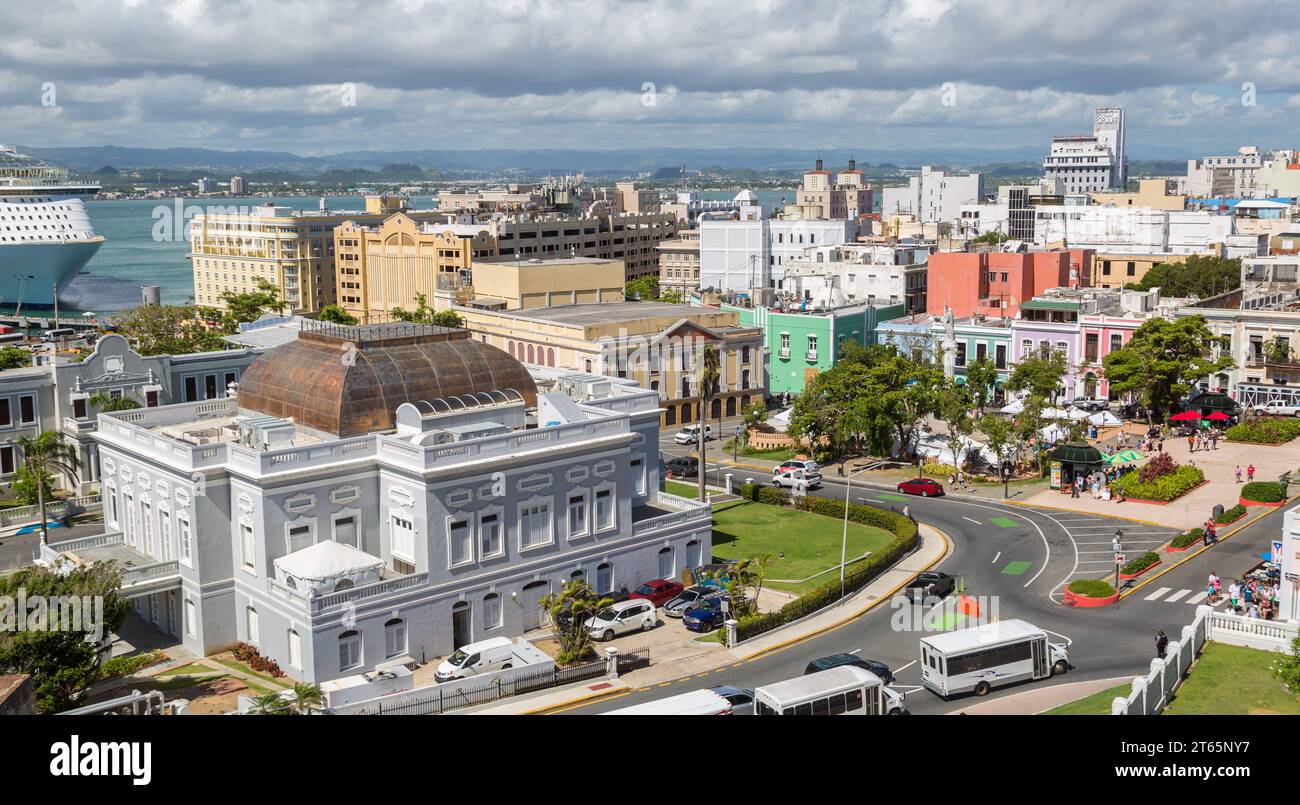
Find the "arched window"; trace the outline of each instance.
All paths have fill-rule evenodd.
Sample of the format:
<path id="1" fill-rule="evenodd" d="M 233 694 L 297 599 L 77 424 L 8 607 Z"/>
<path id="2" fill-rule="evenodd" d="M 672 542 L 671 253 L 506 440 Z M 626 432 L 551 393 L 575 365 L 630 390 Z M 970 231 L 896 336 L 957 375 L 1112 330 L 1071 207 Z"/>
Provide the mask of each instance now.
<path id="1" fill-rule="evenodd" d="M 693 570 L 701 565 L 701 555 L 700 551 L 701 545 L 700 541 L 696 540 L 690 540 L 686 546 L 686 561 L 687 569 Z"/>
<path id="2" fill-rule="evenodd" d="M 671 579 L 674 575 L 674 562 L 673 549 L 670 547 L 664 547 L 659 552 L 658 556 L 659 574 L 660 578 Z"/>
<path id="3" fill-rule="evenodd" d="M 530 343 L 527 347 L 527 363 L 531 364 L 535 363 L 534 346 Z"/>
<path id="4" fill-rule="evenodd" d="M 546 363 L 548 367 L 555 367 L 555 356 L 553 348 L 547 348 L 547 359 Z"/>
<path id="5" fill-rule="evenodd" d="M 609 563 L 602 563 L 597 567 L 596 576 L 596 588 L 598 593 L 607 593 L 613 591 L 612 565 Z"/>
<path id="6" fill-rule="evenodd" d="M 483 598 L 483 618 L 485 630 L 500 627 L 502 615 L 500 596 L 494 593 L 490 593 Z"/>
<path id="7" fill-rule="evenodd" d="M 407 648 L 407 635 L 405 621 L 400 618 L 394 618 L 387 621 L 384 626 L 385 630 L 385 658 L 390 659 L 406 653 Z"/>
<path id="8" fill-rule="evenodd" d="M 355 630 L 347 630 L 339 636 L 339 667 L 340 671 L 348 670 L 360 666 L 362 661 L 362 646 L 359 632 Z"/>

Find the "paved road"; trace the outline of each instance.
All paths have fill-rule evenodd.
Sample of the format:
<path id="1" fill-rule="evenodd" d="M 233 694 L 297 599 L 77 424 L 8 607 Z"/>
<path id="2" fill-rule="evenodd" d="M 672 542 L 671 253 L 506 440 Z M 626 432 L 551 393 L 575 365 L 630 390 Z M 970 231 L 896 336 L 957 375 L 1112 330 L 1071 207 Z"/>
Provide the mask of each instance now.
<path id="1" fill-rule="evenodd" d="M 1162 628 L 1175 639 L 1194 614 L 1193 596 L 1213 567 L 1225 580 L 1246 571 L 1258 561 L 1257 554 L 1280 529 L 1281 513 L 1273 514 L 1158 579 L 1116 607 L 1082 610 L 1061 606 L 1059 589 L 1089 563 L 1101 558 L 1110 565 L 1110 540 L 1116 527 L 1124 529 L 1126 550 L 1135 550 L 1139 538 L 1164 541 L 1157 529 L 1124 520 L 1051 511 L 956 496 L 939 499 L 902 498 L 883 485 L 860 486 L 854 481 L 852 497 L 879 506 L 910 507 L 912 515 L 944 531 L 954 542 L 954 552 L 938 568 L 963 578 L 970 595 L 996 597 L 988 602 L 1000 619 L 1022 618 L 1069 641 L 1074 670 L 1062 676 L 994 691 L 992 698 L 1025 691 L 1029 686 L 1144 674 L 1154 653 L 1154 633 Z M 906 694 L 909 710 L 920 715 L 950 712 L 981 700 L 968 696 L 946 701 L 919 687 L 918 631 L 898 628 L 904 610 L 886 604 L 834 630 L 761 657 L 704 675 L 639 690 L 568 712 L 597 713 L 720 683 L 752 687 L 800 675 L 809 660 L 835 653 L 849 652 L 886 662 L 897 675 L 896 689 Z M 835 478 L 819 493 L 844 499 L 844 486 Z M 1150 595 L 1165 585 L 1173 589 L 1159 597 Z M 1175 597 L 1185 587 L 1189 593 Z"/>

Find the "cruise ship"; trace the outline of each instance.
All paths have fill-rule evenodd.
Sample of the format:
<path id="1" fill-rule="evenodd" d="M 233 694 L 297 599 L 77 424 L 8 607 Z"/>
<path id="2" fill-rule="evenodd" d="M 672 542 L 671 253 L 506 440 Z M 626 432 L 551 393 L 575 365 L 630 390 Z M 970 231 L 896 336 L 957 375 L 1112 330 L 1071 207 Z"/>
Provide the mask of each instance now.
<path id="1" fill-rule="evenodd" d="M 58 293 L 75 277 L 102 246 L 104 238 L 95 234 L 82 199 L 100 191 L 99 185 L 69 182 L 69 171 L 19 153 L 12 148 L 0 145 L 0 310 L 53 307 Z"/>

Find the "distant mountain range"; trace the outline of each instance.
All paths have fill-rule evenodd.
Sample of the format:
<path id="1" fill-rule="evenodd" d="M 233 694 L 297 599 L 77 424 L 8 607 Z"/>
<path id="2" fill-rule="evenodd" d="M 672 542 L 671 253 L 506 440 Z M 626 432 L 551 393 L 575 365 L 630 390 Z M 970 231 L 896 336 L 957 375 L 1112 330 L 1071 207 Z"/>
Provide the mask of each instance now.
<path id="1" fill-rule="evenodd" d="M 795 171 L 811 166 L 820 156 L 829 168 L 842 167 L 852 155 L 861 167 L 883 164 L 911 167 L 929 164 L 982 170 L 991 174 L 1039 170 L 1043 148 L 1021 147 L 978 149 L 850 149 L 824 150 L 761 148 L 694 149 L 690 148 L 600 149 L 432 149 L 409 151 L 348 151 L 310 158 L 283 151 L 225 151 L 197 148 L 140 148 L 108 145 L 100 146 L 45 148 L 19 145 L 18 150 L 79 172 L 91 172 L 108 165 L 121 169 L 201 170 L 221 174 L 262 171 L 314 176 L 331 171 L 376 170 L 395 164 L 407 164 L 442 173 L 454 172 L 601 173 L 655 171 L 684 164 L 691 172 L 705 168 Z M 1183 172 L 1186 161 L 1164 160 L 1140 164 L 1146 172 Z"/>

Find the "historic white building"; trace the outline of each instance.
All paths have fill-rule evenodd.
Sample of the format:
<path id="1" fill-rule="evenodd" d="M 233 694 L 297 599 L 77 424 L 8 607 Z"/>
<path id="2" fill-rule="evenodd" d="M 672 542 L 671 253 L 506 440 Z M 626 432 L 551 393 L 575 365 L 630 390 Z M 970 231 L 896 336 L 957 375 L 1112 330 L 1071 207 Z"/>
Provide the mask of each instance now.
<path id="1" fill-rule="evenodd" d="M 1125 149 L 1125 133 L 1124 110 L 1118 107 L 1100 107 L 1094 110 L 1094 124 L 1092 134 L 1053 136 L 1049 153 L 1043 164 L 1043 178 L 1062 180 L 1066 194 L 1086 193 L 1110 189 L 1124 189 L 1127 181 L 1127 161 Z"/>
<path id="2" fill-rule="evenodd" d="M 578 576 L 603 593 L 680 573 L 711 560 L 709 506 L 660 492 L 657 396 L 623 380 L 539 369 L 532 373 L 511 356 L 458 330 L 417 325 L 340 326 L 308 322 L 296 340 L 269 351 L 252 363 L 232 397 L 100 415 L 96 438 L 102 470 L 106 534 L 57 544 L 64 556 L 129 561 L 123 591 L 137 602 L 135 611 L 198 654 L 209 654 L 241 640 L 253 644 L 294 679 L 319 682 L 384 666 L 425 661 L 476 639 L 518 635 L 544 624 L 538 599 Z M 46 545 L 47 562 L 60 554 Z"/>
<path id="3" fill-rule="evenodd" d="M 907 186 L 887 187 L 882 190 L 881 216 L 912 215 L 921 223 L 954 223 L 960 219 L 963 205 L 981 203 L 984 194 L 982 176 L 977 173 L 965 175 L 951 175 L 930 166 L 922 166 L 919 176 L 911 177 Z"/>
<path id="4" fill-rule="evenodd" d="M 787 262 L 804 258 L 806 250 L 815 247 L 840 245 L 853 242 L 858 235 L 857 220 L 792 220 L 770 219 L 742 220 L 712 220 L 705 218 L 700 220 L 700 288 L 749 293 L 756 291 L 784 289 L 785 266 Z"/>

